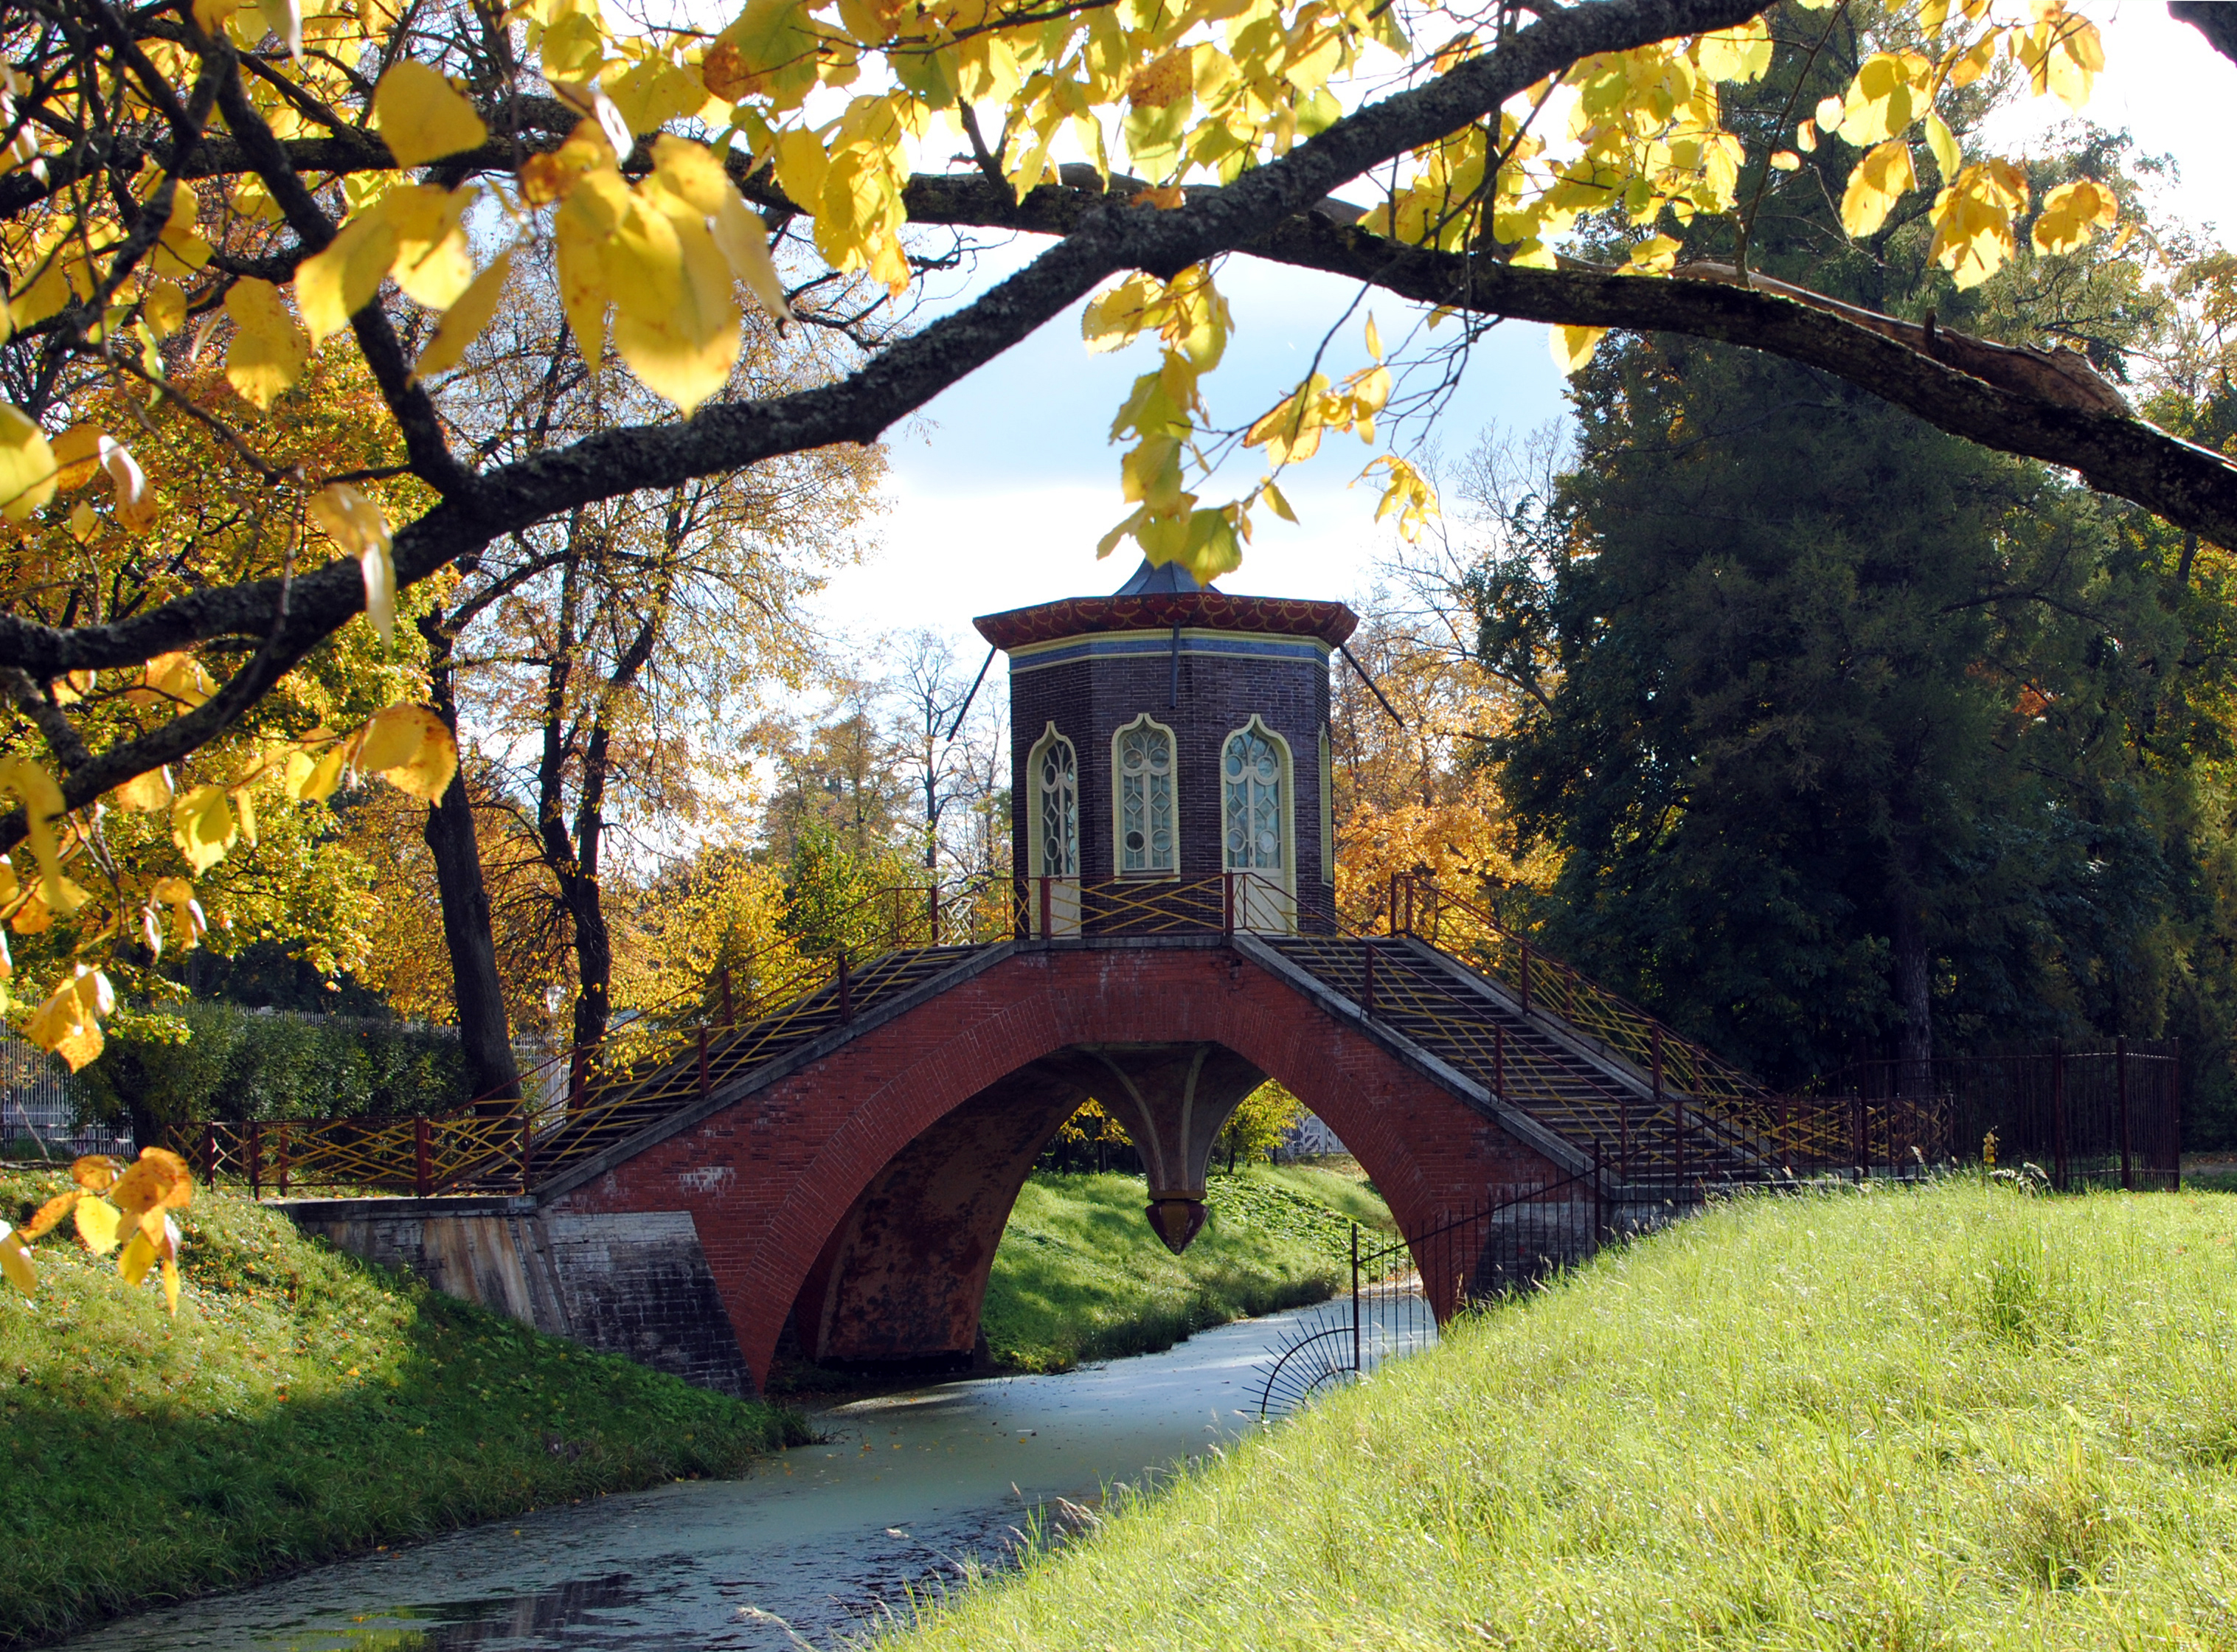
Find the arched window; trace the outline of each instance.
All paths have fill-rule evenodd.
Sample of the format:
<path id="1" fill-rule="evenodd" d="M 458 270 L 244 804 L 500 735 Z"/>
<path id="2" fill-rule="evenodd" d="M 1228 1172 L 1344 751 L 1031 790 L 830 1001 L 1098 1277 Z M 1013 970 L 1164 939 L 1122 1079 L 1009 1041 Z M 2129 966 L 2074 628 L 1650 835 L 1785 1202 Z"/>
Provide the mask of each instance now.
<path id="1" fill-rule="evenodd" d="M 1224 745 L 1223 762 L 1224 865 L 1228 870 L 1284 874 L 1289 867 L 1288 755 L 1285 743 L 1255 716 L 1249 725 L 1231 735 Z"/>
<path id="2" fill-rule="evenodd" d="M 1032 876 L 1075 878 L 1079 872 L 1079 778 L 1075 749 L 1050 723 L 1029 757 L 1029 772 L 1033 795 L 1034 849 Z"/>
<path id="3" fill-rule="evenodd" d="M 1178 870 L 1175 806 L 1175 747 L 1171 730 L 1145 715 L 1114 732 L 1112 745 L 1114 818 L 1117 871 L 1122 876 L 1172 876 Z"/>

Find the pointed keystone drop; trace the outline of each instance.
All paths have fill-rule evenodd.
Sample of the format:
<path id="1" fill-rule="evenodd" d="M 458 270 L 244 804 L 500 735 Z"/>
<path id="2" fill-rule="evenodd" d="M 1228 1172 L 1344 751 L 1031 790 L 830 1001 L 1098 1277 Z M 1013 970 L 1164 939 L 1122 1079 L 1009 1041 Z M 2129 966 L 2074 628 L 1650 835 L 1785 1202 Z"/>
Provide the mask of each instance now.
<path id="1" fill-rule="evenodd" d="M 1151 1202 L 1146 1206 L 1146 1216 L 1154 1231 L 1174 1254 L 1181 1254 L 1201 1230 L 1207 1219 L 1207 1207 L 1201 1199 L 1185 1193 L 1171 1194 L 1153 1192 Z"/>

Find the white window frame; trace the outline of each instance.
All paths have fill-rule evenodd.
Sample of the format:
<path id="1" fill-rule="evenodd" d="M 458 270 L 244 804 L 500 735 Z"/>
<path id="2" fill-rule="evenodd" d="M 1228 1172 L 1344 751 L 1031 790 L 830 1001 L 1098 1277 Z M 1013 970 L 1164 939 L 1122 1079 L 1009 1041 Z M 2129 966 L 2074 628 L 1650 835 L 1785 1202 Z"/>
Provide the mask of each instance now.
<path id="1" fill-rule="evenodd" d="M 1287 740 L 1255 713 L 1244 726 L 1230 731 L 1219 746 L 1218 792 L 1221 863 L 1225 871 L 1250 873 L 1232 918 L 1238 928 L 1262 932 L 1295 932 L 1297 862 L 1295 818 L 1296 795 L 1293 754 Z M 1277 869 L 1235 865 L 1229 842 L 1227 754 L 1235 740 L 1253 735 L 1264 740 L 1275 753 L 1279 770 L 1277 817 L 1281 863 Z"/>
<path id="2" fill-rule="evenodd" d="M 1079 877 L 1080 859 L 1079 771 L 1076 746 L 1051 723 L 1028 754 L 1027 776 L 1030 793 L 1028 876 Z M 1071 754 L 1071 839 L 1068 855 L 1059 857 L 1059 863 L 1069 861 L 1064 870 L 1048 870 L 1048 836 L 1044 803 L 1048 789 L 1043 778 L 1044 757 L 1059 745 Z"/>
<path id="3" fill-rule="evenodd" d="M 1132 881 L 1178 880 L 1181 859 L 1178 798 L 1178 743 L 1174 730 L 1145 713 L 1113 731 L 1111 748 L 1112 828 L 1112 848 L 1113 876 Z M 1122 763 L 1122 747 L 1126 735 L 1142 730 L 1153 731 L 1165 738 L 1167 751 L 1168 809 L 1166 825 L 1171 845 L 1171 863 L 1167 867 L 1128 868 L 1125 863 L 1125 775 Z"/>

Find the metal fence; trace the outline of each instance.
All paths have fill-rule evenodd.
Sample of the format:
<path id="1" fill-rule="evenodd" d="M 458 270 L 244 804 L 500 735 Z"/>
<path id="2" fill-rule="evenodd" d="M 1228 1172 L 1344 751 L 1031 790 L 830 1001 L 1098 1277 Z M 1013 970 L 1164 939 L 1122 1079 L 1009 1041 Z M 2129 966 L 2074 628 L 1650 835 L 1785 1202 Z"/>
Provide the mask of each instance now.
<path id="1" fill-rule="evenodd" d="M 2089 1186 L 2172 1190 L 2179 1186 L 2181 1167 L 2181 1060 L 2178 1042 L 2118 1039 L 2091 1043 L 2020 1048 L 1919 1064 L 1889 1061 L 1858 1063 L 1820 1082 L 1810 1104 L 1838 1110 L 1844 1105 L 1860 1120 L 1868 1162 L 1884 1166 L 1910 1157 L 1927 1163 L 2034 1163 L 2062 1190 Z"/>
<path id="2" fill-rule="evenodd" d="M 0 1032 L 0 1158 L 65 1160 L 87 1153 L 131 1153 L 133 1146 L 129 1126 L 110 1127 L 79 1123 L 76 1107 L 59 1063 L 51 1055 L 12 1032 Z"/>

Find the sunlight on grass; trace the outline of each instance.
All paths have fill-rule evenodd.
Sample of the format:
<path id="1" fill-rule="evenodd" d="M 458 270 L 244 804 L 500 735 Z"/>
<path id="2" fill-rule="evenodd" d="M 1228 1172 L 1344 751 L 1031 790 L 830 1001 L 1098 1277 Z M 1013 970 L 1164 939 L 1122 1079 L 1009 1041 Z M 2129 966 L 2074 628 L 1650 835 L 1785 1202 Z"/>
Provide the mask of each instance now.
<path id="1" fill-rule="evenodd" d="M 1745 1199 L 1602 1259 L 1541 1292 L 1482 1315 L 1433 1351 L 1401 1363 L 1146 1500 L 1013 1580 L 986 1583 L 903 1640 L 929 1647 L 2010 1648 L 2227 1646 L 2237 1641 L 2237 1201 L 2213 1193 L 2045 1199 L 1962 1181 L 1923 1190 Z"/>

